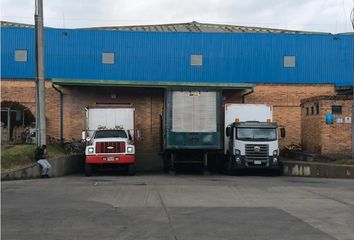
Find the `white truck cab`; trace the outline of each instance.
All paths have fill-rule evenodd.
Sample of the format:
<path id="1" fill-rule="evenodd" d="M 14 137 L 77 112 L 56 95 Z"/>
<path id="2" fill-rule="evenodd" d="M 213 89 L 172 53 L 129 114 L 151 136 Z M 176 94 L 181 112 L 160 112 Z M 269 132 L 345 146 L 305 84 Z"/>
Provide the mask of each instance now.
<path id="1" fill-rule="evenodd" d="M 236 171 L 236 170 L 250 168 L 259 168 L 272 169 L 280 172 L 282 168 L 282 164 L 279 158 L 278 127 L 276 123 L 272 122 L 272 107 L 264 104 L 232 104 L 226 106 L 225 113 L 225 121 L 235 120 L 231 123 L 229 122 L 225 122 L 225 131 L 224 152 L 227 156 L 227 169 L 230 174 Z M 282 137 L 285 137 L 285 129 L 281 129 L 281 133 Z"/>

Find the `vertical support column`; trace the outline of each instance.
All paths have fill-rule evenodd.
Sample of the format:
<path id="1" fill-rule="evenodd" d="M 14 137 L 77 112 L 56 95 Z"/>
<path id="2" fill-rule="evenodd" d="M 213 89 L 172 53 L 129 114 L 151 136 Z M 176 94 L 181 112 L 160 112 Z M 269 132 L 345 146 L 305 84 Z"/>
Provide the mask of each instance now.
<path id="1" fill-rule="evenodd" d="M 352 131 L 352 157 L 354 160 L 354 97 L 354 96 L 353 95 L 353 98 L 352 113 L 351 123 L 352 121 L 351 125 L 352 129 L 351 133 Z M 354 87 L 353 85 L 353 94 L 354 95 Z"/>
<path id="2" fill-rule="evenodd" d="M 208 169 L 208 152 L 204 152 L 203 157 L 203 171 L 204 175 L 209 175 L 210 173 Z"/>
<path id="3" fill-rule="evenodd" d="M 11 107 L 9 107 L 7 113 L 7 136 L 8 144 L 10 144 L 11 138 Z"/>
<path id="4" fill-rule="evenodd" d="M 46 95 L 45 94 L 45 81 L 44 50 L 44 34 L 43 11 L 43 0 L 36 0 L 35 9 L 35 16 L 36 50 L 36 77 L 38 90 L 38 97 L 37 99 L 38 103 L 36 103 L 37 109 L 36 108 L 38 118 L 36 120 L 38 129 L 37 146 L 44 145 L 46 144 L 46 122 L 45 115 L 46 111 L 45 100 Z"/>
<path id="5" fill-rule="evenodd" d="M 354 76 L 353 74 L 352 85 L 353 96 L 352 111 L 352 119 L 351 117 L 352 123 L 352 157 L 354 160 Z M 353 7 L 351 13 L 351 20 L 353 31 L 354 29 L 354 0 L 353 3 Z M 352 45 L 353 45 L 352 47 L 354 48 L 354 41 L 352 41 Z"/>
<path id="6" fill-rule="evenodd" d="M 173 151 L 171 154 L 171 163 L 169 171 L 170 174 L 173 175 L 175 174 L 175 163 L 176 155 Z"/>

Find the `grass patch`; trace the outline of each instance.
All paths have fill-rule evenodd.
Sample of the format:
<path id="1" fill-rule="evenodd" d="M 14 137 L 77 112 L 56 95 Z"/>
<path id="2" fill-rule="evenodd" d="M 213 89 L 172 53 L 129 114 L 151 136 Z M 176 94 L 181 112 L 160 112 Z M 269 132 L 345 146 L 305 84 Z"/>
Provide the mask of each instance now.
<path id="1" fill-rule="evenodd" d="M 25 145 L 15 145 L 1 150 L 1 170 L 4 170 L 18 167 L 30 164 L 36 162 L 34 158 L 34 152 L 36 147 L 37 146 L 28 144 L 23 144 Z M 47 145 L 47 149 L 48 157 L 49 159 L 53 157 L 59 156 L 65 154 L 64 150 L 61 146 L 57 145 Z"/>
<path id="2" fill-rule="evenodd" d="M 354 159 L 343 159 L 341 160 L 337 160 L 333 163 L 339 164 L 350 165 L 354 165 Z"/>

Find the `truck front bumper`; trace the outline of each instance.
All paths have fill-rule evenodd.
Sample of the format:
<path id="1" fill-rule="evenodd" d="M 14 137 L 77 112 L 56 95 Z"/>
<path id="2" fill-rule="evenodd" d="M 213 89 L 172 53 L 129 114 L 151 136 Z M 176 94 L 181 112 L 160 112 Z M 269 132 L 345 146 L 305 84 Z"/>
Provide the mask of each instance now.
<path id="1" fill-rule="evenodd" d="M 279 157 L 277 157 L 277 161 L 274 161 L 274 157 L 273 156 L 269 156 L 267 160 L 262 160 L 260 163 L 254 160 L 248 159 L 244 156 L 231 156 L 231 162 L 229 163 L 232 169 L 272 169 L 276 170 L 281 168 L 282 164 L 282 163 L 279 159 Z"/>
<path id="2" fill-rule="evenodd" d="M 116 154 L 118 155 L 87 155 L 85 161 L 86 163 L 91 164 L 131 164 L 135 163 L 135 156 L 133 155 L 120 155 Z"/>

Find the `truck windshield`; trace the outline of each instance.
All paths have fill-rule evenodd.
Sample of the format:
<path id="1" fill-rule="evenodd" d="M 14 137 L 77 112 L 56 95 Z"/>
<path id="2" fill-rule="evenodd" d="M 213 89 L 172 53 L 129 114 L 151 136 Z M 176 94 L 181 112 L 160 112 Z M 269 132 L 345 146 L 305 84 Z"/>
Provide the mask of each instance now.
<path id="1" fill-rule="evenodd" d="M 276 133 L 276 129 L 262 128 L 238 128 L 236 133 L 236 139 L 240 140 L 251 141 L 273 141 L 277 139 Z"/>
<path id="2" fill-rule="evenodd" d="M 123 130 L 103 130 L 99 131 L 96 131 L 94 138 L 96 139 L 99 138 L 127 138 L 126 132 Z"/>

